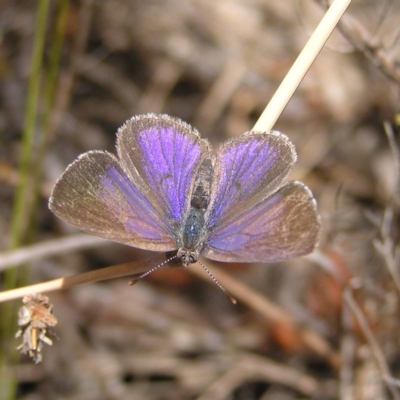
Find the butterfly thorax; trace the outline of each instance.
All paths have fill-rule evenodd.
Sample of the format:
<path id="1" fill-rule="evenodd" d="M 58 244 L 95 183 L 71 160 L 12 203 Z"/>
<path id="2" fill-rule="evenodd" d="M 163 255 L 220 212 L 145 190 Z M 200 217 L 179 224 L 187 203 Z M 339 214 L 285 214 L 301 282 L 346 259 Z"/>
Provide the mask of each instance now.
<path id="1" fill-rule="evenodd" d="M 191 209 L 206 210 L 209 204 L 210 200 L 211 186 L 212 185 L 213 167 L 212 158 L 206 158 L 202 163 L 196 175 L 190 202 Z"/>

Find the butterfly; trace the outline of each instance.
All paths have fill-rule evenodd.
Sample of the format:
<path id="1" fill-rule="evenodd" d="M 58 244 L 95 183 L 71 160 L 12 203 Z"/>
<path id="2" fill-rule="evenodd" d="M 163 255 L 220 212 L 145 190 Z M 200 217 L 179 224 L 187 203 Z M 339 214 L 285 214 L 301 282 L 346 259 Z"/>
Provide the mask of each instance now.
<path id="1" fill-rule="evenodd" d="M 287 176 L 297 159 L 295 148 L 287 136 L 279 132 L 248 132 L 239 137 L 226 141 L 215 153 L 208 141 L 201 138 L 197 130 L 179 119 L 164 115 L 147 114 L 132 117 L 117 132 L 117 156 L 105 151 L 90 151 L 81 155 L 69 166 L 56 183 L 50 198 L 49 207 L 58 217 L 88 233 L 142 249 L 161 252 L 177 251 L 176 256 L 184 267 L 198 261 L 200 254 L 210 259 L 225 262 L 277 262 L 304 255 L 313 251 L 318 241 L 320 229 L 320 221 L 313 195 L 305 185 L 299 182 L 286 182 Z"/>

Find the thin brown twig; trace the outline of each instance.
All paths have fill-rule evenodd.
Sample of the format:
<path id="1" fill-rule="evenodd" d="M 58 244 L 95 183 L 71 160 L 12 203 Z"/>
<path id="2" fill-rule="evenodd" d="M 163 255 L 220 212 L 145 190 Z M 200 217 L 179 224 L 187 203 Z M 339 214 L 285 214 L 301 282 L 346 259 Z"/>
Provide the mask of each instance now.
<path id="1" fill-rule="evenodd" d="M 20 298 L 26 295 L 34 293 L 44 293 L 57 290 L 70 288 L 75 286 L 122 277 L 140 274 L 148 270 L 150 265 L 152 265 L 160 259 L 160 255 L 147 260 L 123 264 L 92 271 L 67 277 L 57 279 L 37 284 L 26 286 L 19 288 L 6 291 L 0 292 L 0 303 Z"/>
<path id="2" fill-rule="evenodd" d="M 51 240 L 20 248 L 17 250 L 0 253 L 0 271 L 2 271 L 19 264 L 36 261 L 41 259 L 66 253 L 73 251 L 94 248 L 115 243 L 98 237 L 85 234 L 77 234 L 57 239 Z"/>
<path id="3" fill-rule="evenodd" d="M 317 388 L 317 381 L 308 375 L 302 373 L 297 370 L 285 365 L 280 364 L 259 356 L 242 353 L 238 353 L 235 362 L 231 363 L 231 367 L 226 373 L 221 376 L 200 395 L 196 400 L 214 400 L 227 398 L 235 389 L 248 380 L 252 380 L 261 379 L 267 382 L 274 382 L 291 387 L 309 396 L 315 395 Z"/>
<path id="4" fill-rule="evenodd" d="M 353 17 L 347 14 L 345 14 L 337 26 L 344 37 L 358 50 L 362 52 L 377 65 L 386 76 L 398 84 L 400 84 L 400 64 L 390 56 L 384 47 L 384 45 L 375 37 L 358 21 Z"/>
<path id="5" fill-rule="evenodd" d="M 343 296 L 346 304 L 349 308 L 355 317 L 360 326 L 365 337 L 370 347 L 383 379 L 386 382 L 388 389 L 395 400 L 400 400 L 400 395 L 398 391 L 393 384 L 394 379 L 392 377 L 391 373 L 384 356 L 376 339 L 362 311 L 355 300 L 353 296 L 351 288 L 349 287 L 345 289 Z"/>
<path id="6" fill-rule="evenodd" d="M 392 128 L 387 121 L 384 124 L 385 130 L 393 156 L 395 164 L 395 187 L 393 191 L 393 195 L 389 202 L 389 204 L 384 211 L 383 218 L 380 224 L 380 238 L 373 241 L 374 246 L 378 253 L 380 253 L 391 276 L 398 292 L 400 295 L 400 275 L 397 267 L 396 258 L 397 246 L 392 238 L 391 231 L 395 222 L 395 207 L 399 205 L 400 175 L 400 152 L 397 144 L 395 140 Z"/>
<path id="7" fill-rule="evenodd" d="M 266 297 L 239 281 L 237 279 L 212 265 L 212 272 L 216 271 L 217 278 L 228 292 L 236 299 L 242 302 L 268 319 L 274 321 L 284 324 L 290 329 L 298 333 L 304 343 L 308 348 L 328 361 L 333 367 L 338 368 L 340 364 L 340 356 L 322 336 L 306 327 L 300 326 L 290 314 L 275 304 L 269 301 Z M 205 273 L 203 269 L 189 266 L 188 270 L 195 275 L 206 281 L 210 282 L 210 278 Z"/>
<path id="8" fill-rule="evenodd" d="M 395 257 L 395 246 L 390 236 L 385 236 L 381 239 L 373 240 L 373 244 L 378 253 L 380 253 L 391 276 L 399 295 L 400 293 L 400 275 L 397 268 Z M 385 215 L 386 213 L 391 210 L 386 210 Z"/>
<path id="9" fill-rule="evenodd" d="M 393 193 L 393 200 L 396 206 L 400 206 L 400 152 L 399 147 L 396 141 L 392 126 L 388 121 L 384 121 L 384 128 L 390 147 L 391 151 L 393 155 L 395 167 L 395 187 Z"/>
<path id="10" fill-rule="evenodd" d="M 352 399 L 354 390 L 355 380 L 354 372 L 355 356 L 357 347 L 356 339 L 353 333 L 354 320 L 349 309 L 345 307 L 342 307 L 342 328 L 343 332 L 340 339 L 340 346 L 342 362 L 339 374 L 339 396 L 340 400 L 345 400 Z"/>

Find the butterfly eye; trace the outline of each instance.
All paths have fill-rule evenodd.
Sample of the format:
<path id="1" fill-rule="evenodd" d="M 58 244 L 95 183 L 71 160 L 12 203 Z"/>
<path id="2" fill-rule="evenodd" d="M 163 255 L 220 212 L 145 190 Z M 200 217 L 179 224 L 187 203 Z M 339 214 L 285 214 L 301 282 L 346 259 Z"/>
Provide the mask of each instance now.
<path id="1" fill-rule="evenodd" d="M 177 253 L 177 258 L 180 259 L 184 258 L 186 254 L 186 251 L 182 248 L 180 248 Z"/>
<path id="2" fill-rule="evenodd" d="M 185 249 L 184 248 L 180 248 L 177 253 L 177 257 L 181 262 L 184 267 L 187 267 L 190 263 L 190 256 L 189 252 Z"/>
<path id="3" fill-rule="evenodd" d="M 184 248 L 182 248 L 178 250 L 177 254 L 177 258 L 181 260 L 182 263 L 185 267 L 192 263 L 196 263 L 197 262 L 199 258 L 199 254 L 196 252 L 190 251 Z"/>
<path id="4" fill-rule="evenodd" d="M 195 263 L 198 261 L 198 257 L 199 258 L 197 253 L 191 252 L 189 257 L 190 263 Z"/>

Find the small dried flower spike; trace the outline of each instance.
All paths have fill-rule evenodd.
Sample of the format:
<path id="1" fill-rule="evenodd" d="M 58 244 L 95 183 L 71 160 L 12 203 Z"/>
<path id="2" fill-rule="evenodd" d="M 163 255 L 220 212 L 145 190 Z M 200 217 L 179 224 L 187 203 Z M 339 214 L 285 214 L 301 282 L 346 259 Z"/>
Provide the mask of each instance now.
<path id="1" fill-rule="evenodd" d="M 27 354 L 37 363 L 42 362 L 42 349 L 44 344 L 52 345 L 52 341 L 47 335 L 48 333 L 53 334 L 49 328 L 56 326 L 58 321 L 52 313 L 53 311 L 53 307 L 50 303 L 48 297 L 42 294 L 34 294 L 23 297 L 23 305 L 18 312 L 18 324 L 20 328 L 16 334 L 16 338 L 22 337 L 22 343 L 16 348 L 23 354 Z"/>

